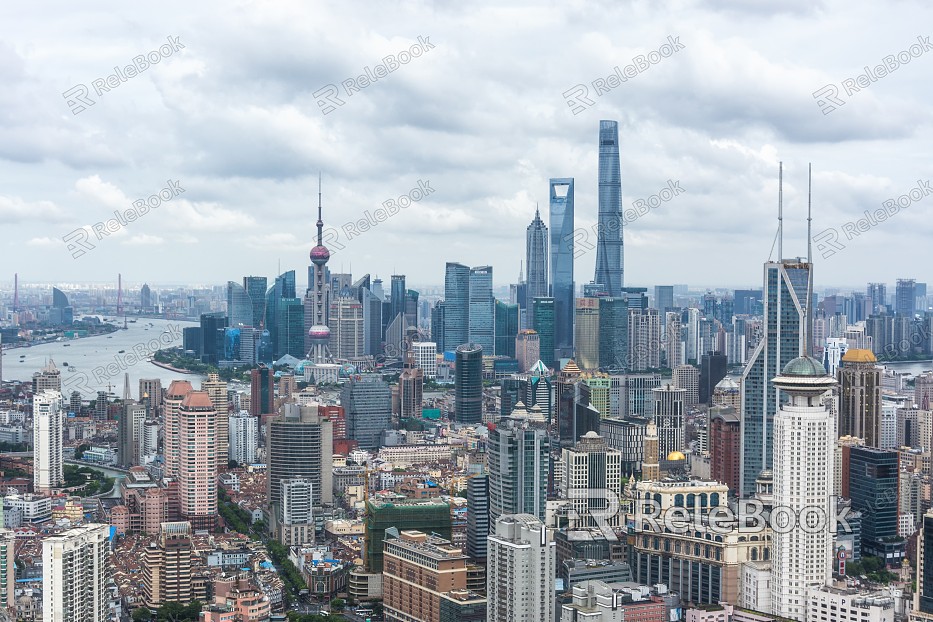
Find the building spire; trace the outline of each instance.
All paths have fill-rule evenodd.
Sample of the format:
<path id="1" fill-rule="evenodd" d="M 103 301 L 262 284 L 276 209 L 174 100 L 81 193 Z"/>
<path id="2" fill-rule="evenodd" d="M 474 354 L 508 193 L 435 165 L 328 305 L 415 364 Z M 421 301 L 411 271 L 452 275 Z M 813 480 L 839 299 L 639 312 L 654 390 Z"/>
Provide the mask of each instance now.
<path id="1" fill-rule="evenodd" d="M 805 342 L 805 356 L 813 356 L 813 315 L 812 311 L 813 303 L 813 277 L 811 229 L 812 213 L 811 209 L 812 189 L 812 163 L 808 163 L 808 202 L 807 235 L 808 244 L 807 251 L 808 279 L 808 286 L 804 328 L 806 341 Z"/>
<path id="2" fill-rule="evenodd" d="M 124 403 L 128 402 L 132 399 L 131 394 L 129 374 L 125 372 L 124 387 L 124 392 L 123 399 Z"/>
<path id="3" fill-rule="evenodd" d="M 778 255 L 777 259 L 780 263 L 783 258 L 783 253 L 782 249 L 783 243 L 783 164 L 782 160 L 779 164 L 779 189 L 778 222 Z"/>
<path id="4" fill-rule="evenodd" d="M 323 231 L 322 208 L 322 175 L 319 171 L 318 214 L 318 218 L 316 223 L 317 229 L 317 246 L 323 246 Z"/>
<path id="5" fill-rule="evenodd" d="M 808 247 L 807 252 L 807 262 L 812 264 L 812 250 L 811 231 L 812 213 L 811 209 L 812 203 L 812 163 L 808 163 L 808 207 L 807 230 Z"/>

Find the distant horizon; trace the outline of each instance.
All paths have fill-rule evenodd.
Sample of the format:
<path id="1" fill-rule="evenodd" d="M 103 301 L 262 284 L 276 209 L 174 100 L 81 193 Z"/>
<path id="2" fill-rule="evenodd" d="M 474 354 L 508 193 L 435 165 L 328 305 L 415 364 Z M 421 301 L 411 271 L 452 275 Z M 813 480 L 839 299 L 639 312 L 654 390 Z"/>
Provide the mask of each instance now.
<path id="1" fill-rule="evenodd" d="M 208 289 L 216 287 L 225 287 L 228 281 L 242 283 L 242 277 L 217 283 L 191 283 L 146 281 L 136 282 L 124 282 L 123 287 L 124 291 L 138 291 L 144 283 L 155 289 L 179 288 L 184 289 Z M 117 287 L 116 281 L 50 282 L 43 281 L 31 282 L 19 282 L 21 292 L 24 288 L 47 288 L 56 287 L 73 289 L 102 288 L 115 291 Z M 625 284 L 625 287 L 648 287 L 648 296 L 653 296 L 655 286 L 676 286 L 685 285 L 689 292 L 695 293 L 705 291 L 750 289 L 755 290 L 762 289 L 764 285 L 696 285 L 680 283 L 660 283 L 656 284 Z M 814 285 L 815 292 L 831 289 L 861 292 L 865 290 L 869 282 L 861 285 Z M 428 288 L 444 289 L 444 284 L 410 283 L 406 281 L 406 289 Z M 13 293 L 13 283 L 0 283 L 0 295 Z M 897 279 L 891 281 L 870 281 L 884 283 L 891 286 L 889 295 L 893 295 Z M 493 289 L 507 288 L 516 283 L 493 283 Z M 296 290 L 305 291 L 308 284 L 296 281 Z M 277 275 L 268 276 L 270 284 Z M 388 280 L 384 280 L 386 292 L 388 290 Z M 575 285 L 581 292 L 583 283 Z M 927 282 L 915 278 L 918 284 Z"/>

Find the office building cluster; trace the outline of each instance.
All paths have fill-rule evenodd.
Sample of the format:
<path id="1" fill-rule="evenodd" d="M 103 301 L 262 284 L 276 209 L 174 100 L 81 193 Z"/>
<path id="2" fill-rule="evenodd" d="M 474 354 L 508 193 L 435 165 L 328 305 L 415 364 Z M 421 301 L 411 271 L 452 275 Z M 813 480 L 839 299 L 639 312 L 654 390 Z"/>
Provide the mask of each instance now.
<path id="1" fill-rule="evenodd" d="M 670 284 L 638 287 L 638 267 L 630 264 L 626 282 L 619 123 L 605 120 L 597 126 L 597 206 L 581 205 L 570 170 L 548 180 L 548 205 L 534 207 L 516 283 L 495 282 L 492 265 L 471 266 L 443 257 L 443 284 L 412 288 L 403 273 L 382 278 L 336 271 L 324 234 L 324 191 L 319 184 L 316 228 L 303 292 L 292 269 L 271 278 L 248 275 L 219 287 L 168 291 L 146 285 L 97 294 L 55 288 L 26 302 L 0 300 L 2 340 L 60 330 L 62 349 L 85 337 L 124 345 L 163 322 L 186 322 L 175 343 L 150 351 L 133 366 L 76 384 L 74 366 L 49 359 L 28 381 L 0 382 L 0 493 L 0 618 L 100 622 L 182 614 L 207 622 L 286 620 L 286 615 L 341 615 L 370 622 L 868 621 L 933 620 L 933 370 L 933 317 L 924 283 L 901 277 L 889 297 L 885 283 L 870 282 L 864 292 L 816 287 L 813 256 L 784 257 L 782 221 L 759 288 L 731 289 Z M 592 280 L 575 278 L 579 216 L 596 220 Z"/>

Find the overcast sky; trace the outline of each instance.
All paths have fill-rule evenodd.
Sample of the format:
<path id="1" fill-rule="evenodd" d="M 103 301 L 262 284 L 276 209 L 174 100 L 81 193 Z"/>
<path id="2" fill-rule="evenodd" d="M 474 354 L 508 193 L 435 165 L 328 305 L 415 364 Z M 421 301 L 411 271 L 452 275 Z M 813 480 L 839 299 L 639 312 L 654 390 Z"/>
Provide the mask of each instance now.
<path id="1" fill-rule="evenodd" d="M 217 283 L 294 268 L 303 284 L 313 242 L 318 172 L 323 173 L 324 221 L 337 232 L 330 269 L 378 275 L 405 273 L 410 284 L 443 283 L 444 261 L 493 266 L 497 285 L 516 280 L 525 251 L 525 229 L 538 202 L 547 221 L 548 177 L 575 177 L 577 226 L 592 227 L 596 218 L 598 120 L 619 121 L 624 208 L 677 182 L 684 192 L 625 226 L 625 284 L 758 285 L 776 233 L 778 161 L 784 160 L 785 256 L 806 255 L 807 162 L 813 162 L 813 234 L 836 227 L 839 244 L 825 260 L 815 248 L 817 288 L 911 277 L 929 281 L 933 196 L 926 196 L 877 225 L 842 227 L 916 187 L 931 176 L 931 109 L 933 98 L 933 8 L 928 3 L 833 0 L 514 3 L 489 2 L 187 2 L 117 3 L 3 3 L 0 7 L 0 221 L 3 233 L 0 283 L 17 271 L 24 282 L 113 281 L 120 271 L 126 283 Z M 419 186 L 419 179 L 434 192 L 351 240 L 342 226 Z M 94 227 L 166 187 L 168 179 L 178 185 L 171 199 L 114 232 Z M 75 258 L 62 238 L 84 225 L 94 248 Z M 634 58 L 661 50 L 660 62 L 630 70 L 624 83 L 607 80 L 618 65 L 623 76 Z M 901 52 L 910 62 L 858 84 L 858 76 Z M 159 62 L 130 78 L 122 68 L 162 46 Z M 595 250 L 576 259 L 576 283 L 592 280 Z M 380 78 L 383 57 L 422 51 Z M 348 96 L 342 82 L 368 73 L 379 79 Z M 834 105 L 813 96 L 828 84 L 840 93 Z M 339 106 L 320 94 L 335 84 Z M 587 85 L 588 100 L 578 99 L 577 84 Z M 614 88 L 596 94 L 596 79 Z M 106 82 L 117 66 L 124 75 Z"/>

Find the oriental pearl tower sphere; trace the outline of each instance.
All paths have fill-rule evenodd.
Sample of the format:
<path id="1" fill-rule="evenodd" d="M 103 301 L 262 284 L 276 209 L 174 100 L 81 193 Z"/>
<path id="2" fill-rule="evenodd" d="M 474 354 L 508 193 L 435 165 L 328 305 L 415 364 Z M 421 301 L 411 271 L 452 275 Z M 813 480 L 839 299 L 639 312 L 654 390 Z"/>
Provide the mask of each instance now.
<path id="1" fill-rule="evenodd" d="M 329 357 L 328 346 L 330 338 L 330 330 L 326 323 L 325 267 L 330 257 L 330 252 L 323 244 L 323 228 L 320 180 L 319 177 L 319 198 L 317 226 L 317 244 L 310 250 L 310 259 L 314 266 L 314 277 L 312 299 L 312 315 L 314 323 L 309 329 L 308 333 L 311 344 L 311 351 L 308 358 L 316 364 L 326 363 Z"/>

